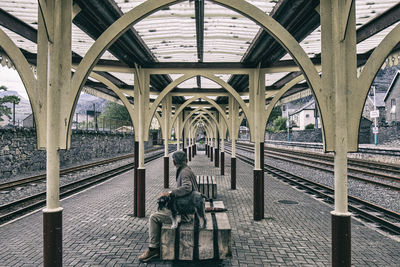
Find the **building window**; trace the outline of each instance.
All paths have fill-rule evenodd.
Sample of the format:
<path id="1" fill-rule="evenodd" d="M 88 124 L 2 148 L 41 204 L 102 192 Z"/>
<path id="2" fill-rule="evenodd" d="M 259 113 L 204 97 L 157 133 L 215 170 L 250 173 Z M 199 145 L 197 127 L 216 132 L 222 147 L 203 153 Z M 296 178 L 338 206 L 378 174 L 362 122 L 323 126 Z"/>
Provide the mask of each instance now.
<path id="1" fill-rule="evenodd" d="M 307 113 L 305 117 L 308 118 L 311 116 L 308 114 Z"/>
<path id="2" fill-rule="evenodd" d="M 390 113 L 395 113 L 396 111 L 396 99 L 392 98 L 394 99 L 391 99 L 391 108 Z"/>

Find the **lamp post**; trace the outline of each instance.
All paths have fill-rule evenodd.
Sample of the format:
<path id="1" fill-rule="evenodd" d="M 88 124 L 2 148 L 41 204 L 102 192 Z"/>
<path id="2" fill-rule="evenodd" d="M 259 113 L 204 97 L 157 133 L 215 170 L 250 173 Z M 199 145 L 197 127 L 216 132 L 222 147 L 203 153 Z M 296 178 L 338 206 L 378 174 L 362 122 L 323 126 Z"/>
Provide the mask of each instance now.
<path id="1" fill-rule="evenodd" d="M 376 90 L 375 86 L 372 86 L 372 87 L 374 94 L 374 98 L 372 101 L 368 94 L 368 99 L 373 103 L 374 109 L 374 110 L 370 112 L 370 117 L 374 119 L 374 125 L 373 129 L 374 139 L 374 144 L 377 145 L 378 145 L 378 124 L 377 120 L 379 116 L 379 110 L 376 109 Z"/>

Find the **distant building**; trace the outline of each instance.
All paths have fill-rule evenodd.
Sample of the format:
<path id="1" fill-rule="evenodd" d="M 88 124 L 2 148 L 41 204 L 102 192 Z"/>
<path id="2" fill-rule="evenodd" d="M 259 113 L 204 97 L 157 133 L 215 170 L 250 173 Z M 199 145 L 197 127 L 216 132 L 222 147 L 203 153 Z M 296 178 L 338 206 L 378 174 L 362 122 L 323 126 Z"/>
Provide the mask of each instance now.
<path id="1" fill-rule="evenodd" d="M 362 116 L 361 120 L 360 121 L 359 131 L 358 140 L 360 144 L 368 144 L 372 142 L 372 140 L 371 131 L 373 122 L 367 118 L 366 118 Z"/>
<path id="2" fill-rule="evenodd" d="M 33 114 L 28 115 L 25 119 L 23 119 L 22 123 L 22 127 L 29 128 L 33 128 L 35 125 L 34 118 Z"/>
<path id="3" fill-rule="evenodd" d="M 250 139 L 249 130 L 249 128 L 245 126 L 240 126 L 239 131 L 239 139 L 243 139 L 246 140 Z"/>
<path id="4" fill-rule="evenodd" d="M 118 132 L 133 132 L 133 126 L 122 126 L 118 128 L 115 130 Z"/>
<path id="5" fill-rule="evenodd" d="M 400 71 L 398 71 L 395 76 L 384 98 L 386 114 L 386 120 L 389 125 L 400 121 Z"/>
<path id="6" fill-rule="evenodd" d="M 315 107 L 315 102 L 316 101 L 312 100 L 300 108 L 290 113 L 289 114 L 289 119 L 293 124 L 292 129 L 295 130 L 304 130 L 307 125 L 312 124 L 316 127 L 321 128 L 321 125 L 319 116 L 317 116 L 316 105 Z"/>
<path id="7" fill-rule="evenodd" d="M 379 116 L 377 119 L 378 125 L 382 125 L 382 124 L 386 123 L 386 115 L 384 97 L 385 99 L 386 92 L 382 92 L 376 91 L 374 96 L 372 90 L 371 90 L 370 94 L 369 94 L 364 107 L 362 116 L 372 121 L 375 119 L 371 117 L 371 111 L 375 110 L 375 109 L 379 111 Z M 375 102 L 375 108 L 374 105 L 374 100 Z"/>

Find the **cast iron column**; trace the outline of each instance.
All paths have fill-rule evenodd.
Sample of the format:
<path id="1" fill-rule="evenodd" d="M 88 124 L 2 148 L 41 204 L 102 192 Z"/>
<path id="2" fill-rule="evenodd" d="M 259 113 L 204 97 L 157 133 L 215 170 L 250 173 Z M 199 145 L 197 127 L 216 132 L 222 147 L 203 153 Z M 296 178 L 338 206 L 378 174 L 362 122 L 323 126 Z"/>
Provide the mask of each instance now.
<path id="1" fill-rule="evenodd" d="M 219 134 L 218 132 L 217 137 L 215 141 L 215 167 L 219 167 Z"/>
<path id="2" fill-rule="evenodd" d="M 139 157 L 139 143 L 140 142 L 136 141 L 134 143 L 134 214 L 135 218 L 137 216 L 138 198 L 138 175 Z"/>
<path id="3" fill-rule="evenodd" d="M 261 142 L 260 145 L 260 167 L 262 175 L 261 180 L 261 189 L 262 187 L 261 194 L 261 210 L 262 218 L 264 218 L 264 183 L 265 185 L 264 180 L 264 142 Z"/>
<path id="4" fill-rule="evenodd" d="M 164 188 L 169 188 L 169 158 L 168 156 L 164 156 Z"/>
<path id="5" fill-rule="evenodd" d="M 213 148 L 214 147 L 210 146 L 210 152 L 209 150 L 210 156 L 210 160 L 212 163 L 213 159 L 213 155 L 214 151 L 213 153 Z"/>
<path id="6" fill-rule="evenodd" d="M 221 168 L 220 174 L 223 175 L 224 175 L 224 151 L 221 151 L 221 163 L 220 170 Z"/>

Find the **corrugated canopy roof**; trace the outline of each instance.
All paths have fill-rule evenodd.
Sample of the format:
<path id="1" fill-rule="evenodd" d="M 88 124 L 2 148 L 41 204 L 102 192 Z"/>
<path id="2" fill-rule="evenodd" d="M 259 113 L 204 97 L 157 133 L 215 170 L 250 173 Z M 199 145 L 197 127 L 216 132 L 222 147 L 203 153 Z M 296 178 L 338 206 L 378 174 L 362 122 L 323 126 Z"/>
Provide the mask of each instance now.
<path id="1" fill-rule="evenodd" d="M 280 61 L 292 59 L 276 42 L 269 44 L 267 49 L 263 46 L 269 39 L 256 23 L 233 11 L 209 1 L 190 0 L 181 2 L 158 11 L 143 19 L 132 27 L 132 31 L 125 33 L 119 42 L 132 51 L 121 51 L 117 44 L 102 55 L 101 59 L 118 61 L 129 66 L 135 60 L 129 57 L 130 53 L 143 55 L 143 63 L 170 62 L 231 62 L 255 64 L 255 58 L 267 64 L 275 64 Z M 302 47 L 311 58 L 319 57 L 321 50 L 321 40 L 318 13 L 318 1 L 292 0 L 267 0 L 263 1 L 247 0 L 265 12 L 271 15 L 299 40 Z M 101 32 L 96 32 L 92 26 L 99 23 L 95 18 L 96 12 L 109 12 L 108 16 L 116 19 L 145 1 L 141 0 L 95 0 L 88 2 L 75 0 L 74 3 L 80 6 L 82 14 L 88 14 L 85 20 L 77 15 L 72 28 L 72 49 L 76 56 L 83 57 Z M 22 0 L 16 1 L 0 0 L 0 28 L 22 49 L 32 54 L 36 54 L 36 42 L 34 36 L 37 29 L 38 18 L 37 13 L 38 7 L 37 0 Z M 356 0 L 356 22 L 359 33 L 365 27 L 371 24 L 382 14 L 392 9 L 399 9 L 399 0 Z M 362 54 L 372 51 L 398 22 L 399 18 L 396 18 L 394 23 L 358 42 L 357 53 Z M 193 78 L 178 86 L 182 88 L 218 88 L 217 84 L 207 79 L 200 79 Z M 132 74 L 110 73 L 108 77 L 114 77 L 114 82 L 118 82 L 118 86 L 134 87 Z M 221 75 L 222 79 L 228 82 L 239 91 L 246 87 L 247 81 L 240 76 Z M 289 72 L 268 74 L 265 78 L 267 87 L 279 86 L 279 81 L 291 75 Z M 152 87 L 160 90 L 177 75 L 161 76 L 154 77 Z M 113 10 L 89 10 L 88 5 L 96 6 L 99 1 L 107 7 L 112 7 Z M 17 28 L 18 22 L 7 17 L 9 14 L 24 23 L 25 31 L 21 31 L 21 27 Z M 309 17 L 310 21 L 305 21 L 303 17 Z M 276 52 L 270 54 L 269 48 Z M 97 31 L 103 27 L 98 26 Z"/>

